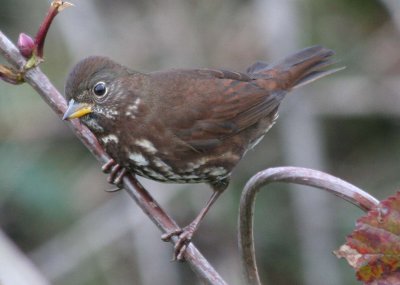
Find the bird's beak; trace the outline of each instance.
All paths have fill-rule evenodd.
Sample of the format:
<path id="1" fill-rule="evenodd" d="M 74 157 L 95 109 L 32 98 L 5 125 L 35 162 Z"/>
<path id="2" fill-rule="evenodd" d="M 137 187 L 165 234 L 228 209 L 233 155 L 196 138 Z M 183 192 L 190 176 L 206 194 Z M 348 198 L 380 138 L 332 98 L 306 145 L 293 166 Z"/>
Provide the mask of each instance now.
<path id="1" fill-rule="evenodd" d="M 90 104 L 84 103 L 76 103 L 73 98 L 69 102 L 68 107 L 65 113 L 64 114 L 62 119 L 65 120 L 73 119 L 82 117 L 83 116 L 92 112 L 92 107 Z"/>

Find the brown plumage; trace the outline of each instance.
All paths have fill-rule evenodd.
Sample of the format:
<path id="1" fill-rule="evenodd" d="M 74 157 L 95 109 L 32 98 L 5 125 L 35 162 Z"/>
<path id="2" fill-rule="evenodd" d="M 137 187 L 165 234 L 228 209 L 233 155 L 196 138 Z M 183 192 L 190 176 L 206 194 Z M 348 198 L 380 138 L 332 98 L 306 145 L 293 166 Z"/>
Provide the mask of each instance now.
<path id="1" fill-rule="evenodd" d="M 120 167 L 114 167 L 111 179 L 118 184 L 124 172 L 117 173 L 121 168 L 144 177 L 163 182 L 186 183 L 204 182 L 210 184 L 214 191 L 209 202 L 199 215 L 187 228 L 163 236 L 167 239 L 176 234 L 181 238 L 177 248 L 177 258 L 181 259 L 184 251 L 199 223 L 211 205 L 228 185 L 231 171 L 247 151 L 256 145 L 275 122 L 279 105 L 288 91 L 334 72 L 340 69 L 324 69 L 332 63 L 330 59 L 334 52 L 319 45 L 302 50 L 271 66 L 258 62 L 253 65 L 244 73 L 210 69 L 180 69 L 149 73 L 140 73 L 129 69 L 104 57 L 90 57 L 83 60 L 74 67 L 67 80 L 66 87 L 66 96 L 70 107 L 63 118 L 78 118 L 91 129 L 107 152 Z"/>

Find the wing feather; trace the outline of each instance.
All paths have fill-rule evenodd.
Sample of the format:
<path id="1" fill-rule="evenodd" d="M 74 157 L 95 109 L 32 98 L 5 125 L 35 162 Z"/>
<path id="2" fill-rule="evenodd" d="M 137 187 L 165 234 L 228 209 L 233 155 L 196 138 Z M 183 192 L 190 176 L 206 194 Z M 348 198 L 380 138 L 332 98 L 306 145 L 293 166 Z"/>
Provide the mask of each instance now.
<path id="1" fill-rule="evenodd" d="M 159 87 L 166 94 L 162 112 L 180 112 L 179 116 L 173 115 L 165 117 L 172 118 L 163 123 L 175 136 L 185 144 L 198 151 L 202 151 L 219 146 L 223 141 L 255 124 L 262 118 L 267 116 L 276 110 L 285 92 L 281 91 L 270 92 L 264 88 L 258 86 L 256 80 L 247 74 L 213 69 L 200 69 L 196 70 L 175 70 L 175 75 L 169 71 L 169 80 L 163 79 L 164 85 Z M 175 102 L 176 106 L 170 106 L 171 102 Z M 173 101 L 169 96 L 175 96 Z"/>

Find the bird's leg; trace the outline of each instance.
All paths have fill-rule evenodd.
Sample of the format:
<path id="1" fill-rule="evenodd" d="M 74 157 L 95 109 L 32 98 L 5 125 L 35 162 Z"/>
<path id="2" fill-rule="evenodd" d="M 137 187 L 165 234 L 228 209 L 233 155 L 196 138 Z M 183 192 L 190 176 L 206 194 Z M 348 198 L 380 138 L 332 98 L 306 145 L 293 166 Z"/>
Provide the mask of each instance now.
<path id="1" fill-rule="evenodd" d="M 107 179 L 108 182 L 117 186 L 119 188 L 108 191 L 108 192 L 112 192 L 117 191 L 121 189 L 120 185 L 121 187 L 122 180 L 127 171 L 127 170 L 114 161 L 114 159 L 110 159 L 109 161 L 102 166 L 102 171 L 105 173 L 109 173 L 109 175 Z"/>
<path id="2" fill-rule="evenodd" d="M 211 207 L 217 199 L 227 187 L 229 182 L 228 178 L 212 184 L 210 185 L 213 187 L 213 191 L 212 195 L 205 206 L 191 223 L 182 229 L 178 229 L 164 234 L 161 237 L 163 241 L 169 241 L 173 236 L 177 236 L 178 240 L 174 247 L 174 251 L 173 260 L 182 261 L 184 257 L 184 253 L 194 234 L 198 228 L 201 222 Z"/>

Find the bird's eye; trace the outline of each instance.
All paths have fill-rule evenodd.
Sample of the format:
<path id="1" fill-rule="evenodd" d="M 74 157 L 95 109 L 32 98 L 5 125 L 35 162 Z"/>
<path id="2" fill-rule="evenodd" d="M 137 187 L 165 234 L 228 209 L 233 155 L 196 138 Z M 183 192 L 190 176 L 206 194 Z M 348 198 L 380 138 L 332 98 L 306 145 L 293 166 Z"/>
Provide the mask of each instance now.
<path id="1" fill-rule="evenodd" d="M 93 88 L 93 93 L 97 96 L 103 96 L 107 94 L 107 88 L 105 83 L 101 81 L 101 82 L 96 83 Z"/>

